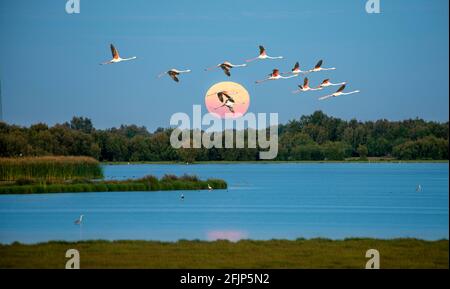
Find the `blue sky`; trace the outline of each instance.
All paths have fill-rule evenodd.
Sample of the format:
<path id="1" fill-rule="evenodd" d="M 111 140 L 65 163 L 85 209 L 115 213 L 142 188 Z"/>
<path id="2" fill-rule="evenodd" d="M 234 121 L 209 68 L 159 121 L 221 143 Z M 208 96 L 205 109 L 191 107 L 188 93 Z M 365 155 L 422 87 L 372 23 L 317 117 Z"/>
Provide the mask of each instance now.
<path id="1" fill-rule="evenodd" d="M 245 1 L 240 0 L 216 1 L 81 0 L 81 14 L 68 15 L 65 11 L 65 1 L 43 0 L 39 1 L 3 0 L 0 4 L 0 74 L 3 92 L 3 115 L 6 122 L 24 125 L 40 122 L 52 124 L 69 120 L 73 115 L 90 117 L 96 127 L 103 128 L 127 124 L 143 125 L 152 130 L 158 127 L 168 127 L 170 116 L 177 111 L 192 114 L 192 104 L 201 104 L 205 113 L 204 95 L 208 88 L 216 82 L 227 80 L 235 81 L 245 86 L 252 97 L 249 112 L 278 112 L 280 123 L 320 109 L 330 115 L 347 119 L 373 120 L 383 118 L 394 120 L 419 117 L 429 120 L 448 121 L 449 61 L 448 0 L 381 0 L 381 14 L 366 14 L 365 0 Z M 338 67 L 337 71 L 313 74 L 310 79 L 313 86 L 329 76 L 335 82 L 349 81 L 348 90 L 360 89 L 362 93 L 321 102 L 316 98 L 332 90 L 295 95 L 290 92 L 301 82 L 300 78 L 255 85 L 253 81 L 263 78 L 274 68 L 287 71 L 298 60 L 304 69 L 311 67 L 320 59 L 324 59 L 325 65 Z M 237 64 L 256 55 L 260 44 L 264 45 L 270 55 L 283 55 L 286 59 L 255 63 L 247 68 L 234 70 L 229 80 L 220 70 L 207 73 L 202 69 L 226 60 Z M 109 43 L 114 43 L 123 57 L 137 56 L 138 60 L 104 67 L 97 64 L 110 58 Z M 157 79 L 156 74 L 173 67 L 181 69 L 190 68 L 194 72 L 183 76 L 181 83 L 177 84 L 168 78 Z"/>

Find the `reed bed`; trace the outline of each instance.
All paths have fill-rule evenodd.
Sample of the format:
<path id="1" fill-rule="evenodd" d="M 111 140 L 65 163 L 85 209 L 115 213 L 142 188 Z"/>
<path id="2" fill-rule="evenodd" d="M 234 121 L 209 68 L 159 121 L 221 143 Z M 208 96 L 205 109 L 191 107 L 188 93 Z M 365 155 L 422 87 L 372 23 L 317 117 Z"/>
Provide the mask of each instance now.
<path id="1" fill-rule="evenodd" d="M 56 180 L 65 180 L 77 178 L 85 178 L 94 179 L 103 178 L 103 173 L 99 162 L 93 158 L 87 157 L 80 157 L 51 156 L 47 157 L 35 157 L 13 158 L 0 158 L 0 181 L 16 181 L 22 179 Z"/>
<path id="2" fill-rule="evenodd" d="M 128 191 L 159 191 L 192 190 L 207 190 L 209 185 L 214 189 L 227 189 L 227 184 L 224 180 L 216 179 L 200 180 L 197 176 L 185 175 L 179 177 L 171 175 L 167 175 L 160 179 L 153 176 L 147 176 L 141 179 L 118 181 L 93 181 L 86 179 L 75 179 L 69 182 L 50 182 L 42 183 L 37 181 L 24 183 L 20 180 L 12 184 L 4 185 L 0 185 L 0 194 L 32 194 L 55 193 L 60 193 L 105 192 Z"/>

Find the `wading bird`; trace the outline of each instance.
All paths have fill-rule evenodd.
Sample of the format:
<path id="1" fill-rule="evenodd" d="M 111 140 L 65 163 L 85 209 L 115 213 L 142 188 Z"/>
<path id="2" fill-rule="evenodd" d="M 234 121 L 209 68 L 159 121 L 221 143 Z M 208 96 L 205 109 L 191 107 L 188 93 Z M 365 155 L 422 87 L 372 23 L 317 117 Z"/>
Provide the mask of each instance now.
<path id="1" fill-rule="evenodd" d="M 298 75 L 293 75 L 285 77 L 281 76 L 278 69 L 274 69 L 272 73 L 268 75 L 270 76 L 269 77 L 265 79 L 256 81 L 256 85 L 257 84 L 267 81 L 271 80 L 286 79 L 292 78 L 297 76 Z"/>
<path id="2" fill-rule="evenodd" d="M 213 189 L 210 185 L 209 183 L 208 186 L 208 190 L 210 191 L 214 190 Z"/>
<path id="3" fill-rule="evenodd" d="M 178 74 L 179 76 L 182 73 L 188 73 L 192 71 L 190 70 L 184 70 L 170 69 L 169 71 L 165 72 L 162 73 L 158 75 L 158 79 L 159 78 L 167 74 L 168 75 L 176 82 L 179 82 Z"/>
<path id="4" fill-rule="evenodd" d="M 273 59 L 283 59 L 283 56 L 272 57 L 267 55 L 266 50 L 263 46 L 259 46 L 259 50 L 260 50 L 259 56 L 256 57 L 251 59 L 246 60 L 246 62 L 250 62 L 260 59 L 258 60 Z"/>
<path id="5" fill-rule="evenodd" d="M 347 84 L 345 83 L 347 82 L 337 83 L 332 83 L 331 84 L 330 79 L 326 79 L 319 85 L 318 89 L 323 89 L 324 87 L 335 86 L 339 86 Z"/>
<path id="6" fill-rule="evenodd" d="M 282 73 L 285 74 L 293 74 L 297 75 L 302 74 L 306 74 L 309 72 L 307 71 L 303 71 L 300 69 L 300 65 L 299 62 L 296 62 L 291 72 Z"/>
<path id="7" fill-rule="evenodd" d="M 315 89 L 310 87 L 309 84 L 309 79 L 306 77 L 305 76 L 303 85 L 298 85 L 299 89 L 292 92 L 294 93 L 298 93 L 302 92 L 311 91 L 320 90 L 317 88 Z"/>
<path id="8" fill-rule="evenodd" d="M 322 68 L 323 60 L 320 60 L 313 69 L 309 70 L 308 73 L 324 71 L 332 70 L 336 70 L 337 69 L 333 67 L 331 68 Z"/>
<path id="9" fill-rule="evenodd" d="M 217 68 L 221 68 L 226 75 L 230 77 L 231 75 L 230 71 L 232 68 L 239 67 L 244 67 L 248 65 L 246 64 L 233 64 L 227 61 L 224 62 L 219 64 L 215 66 L 205 69 L 205 71 L 208 71 Z"/>
<path id="10" fill-rule="evenodd" d="M 101 64 L 101 65 L 117 63 L 125 61 L 133 60 L 137 58 L 136 57 L 126 58 L 121 58 L 119 54 L 117 49 L 115 48 L 113 44 L 110 45 L 110 46 L 113 58 L 112 60 L 102 63 Z"/>
<path id="11" fill-rule="evenodd" d="M 77 225 L 81 225 L 82 224 L 83 216 L 85 215 L 80 215 L 80 217 L 76 220 L 73 222 Z"/>
<path id="12" fill-rule="evenodd" d="M 346 93 L 343 92 L 344 88 L 345 90 L 346 85 L 342 85 L 336 92 L 330 95 L 324 96 L 319 98 L 319 100 L 324 100 L 333 97 L 337 97 L 343 95 L 348 95 L 356 93 L 357 93 L 361 92 L 358 90 Z"/>

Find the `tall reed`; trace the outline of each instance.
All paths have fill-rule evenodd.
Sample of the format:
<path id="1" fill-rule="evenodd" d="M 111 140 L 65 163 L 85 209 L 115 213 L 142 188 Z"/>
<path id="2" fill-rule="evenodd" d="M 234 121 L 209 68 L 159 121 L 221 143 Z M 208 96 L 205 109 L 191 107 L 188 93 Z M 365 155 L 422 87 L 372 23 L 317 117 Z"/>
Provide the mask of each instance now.
<path id="1" fill-rule="evenodd" d="M 7 194 L 33 194 L 74 192 L 115 192 L 119 191 L 123 192 L 128 191 L 164 191 L 187 190 L 207 190 L 211 187 L 216 190 L 221 189 L 227 189 L 227 184 L 224 180 L 214 179 L 201 180 L 196 176 L 186 175 L 179 177 L 171 175 L 158 179 L 157 177 L 149 175 L 139 179 L 123 180 L 107 180 L 93 181 L 85 179 L 74 179 L 69 181 L 51 182 L 47 183 L 37 182 L 30 182 L 16 181 L 15 184 L 8 184 L 0 185 L 0 195 Z"/>
<path id="2" fill-rule="evenodd" d="M 48 157 L 35 157 L 13 158 L 0 158 L 0 181 L 15 181 L 21 179 L 59 180 L 63 179 L 64 180 L 78 178 L 88 178 L 90 179 L 103 178 L 103 174 L 102 169 L 98 161 L 89 157 L 82 157 L 50 156 Z"/>

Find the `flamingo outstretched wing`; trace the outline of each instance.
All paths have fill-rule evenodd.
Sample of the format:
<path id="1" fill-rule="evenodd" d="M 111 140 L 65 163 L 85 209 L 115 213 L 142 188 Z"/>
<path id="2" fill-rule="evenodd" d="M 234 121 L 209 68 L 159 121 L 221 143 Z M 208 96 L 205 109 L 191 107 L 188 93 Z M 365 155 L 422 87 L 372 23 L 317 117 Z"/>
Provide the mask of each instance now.
<path id="1" fill-rule="evenodd" d="M 340 87 L 339 88 L 336 92 L 337 93 L 341 92 L 345 89 L 346 85 L 345 84 Z"/>
<path id="2" fill-rule="evenodd" d="M 260 52 L 259 55 L 265 55 L 266 54 L 266 50 L 265 49 L 261 44 L 259 47 Z"/>
<path id="3" fill-rule="evenodd" d="M 119 54 L 117 49 L 115 48 L 113 44 L 110 45 L 110 46 L 113 58 L 113 59 L 117 59 L 119 58 Z"/>
<path id="4" fill-rule="evenodd" d="M 317 69 L 321 68 L 322 64 L 323 64 L 323 60 L 318 60 L 320 61 L 316 64 L 315 69 Z"/>

